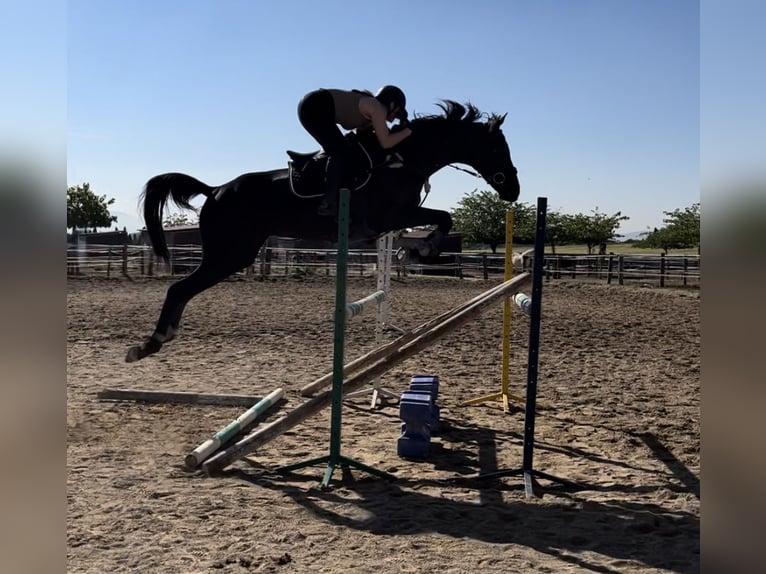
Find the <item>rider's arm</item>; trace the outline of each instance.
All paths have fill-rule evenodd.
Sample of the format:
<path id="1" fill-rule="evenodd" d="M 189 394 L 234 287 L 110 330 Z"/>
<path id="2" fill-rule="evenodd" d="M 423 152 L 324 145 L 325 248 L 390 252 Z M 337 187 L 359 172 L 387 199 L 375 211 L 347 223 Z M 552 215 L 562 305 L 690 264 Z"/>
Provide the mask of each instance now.
<path id="1" fill-rule="evenodd" d="M 387 110 L 377 99 L 371 98 L 362 98 L 359 103 L 359 108 L 363 115 L 368 118 L 371 122 L 377 138 L 381 146 L 385 149 L 391 148 L 399 143 L 412 133 L 411 129 L 406 127 L 395 133 L 391 133 L 388 128 L 387 121 Z"/>

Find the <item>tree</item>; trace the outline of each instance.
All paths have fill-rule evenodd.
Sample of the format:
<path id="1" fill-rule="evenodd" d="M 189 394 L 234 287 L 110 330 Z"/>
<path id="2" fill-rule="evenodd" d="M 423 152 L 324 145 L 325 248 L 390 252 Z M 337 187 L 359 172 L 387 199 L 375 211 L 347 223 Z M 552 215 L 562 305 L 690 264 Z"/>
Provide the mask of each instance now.
<path id="1" fill-rule="evenodd" d="M 114 198 L 107 200 L 105 196 L 97 196 L 90 188 L 90 184 L 86 182 L 81 185 L 67 188 L 67 229 L 82 229 L 86 230 L 91 229 L 95 232 L 98 227 L 111 227 L 111 224 L 117 222 L 117 218 L 109 213 L 108 207 L 114 203 Z"/>
<path id="2" fill-rule="evenodd" d="M 619 236 L 616 231 L 622 221 L 628 220 L 629 216 L 623 216 L 619 211 L 610 216 L 600 212 L 597 206 L 592 212 L 593 215 L 589 216 L 580 213 L 567 218 L 568 235 L 571 241 L 587 244 L 588 253 L 592 254 L 593 247 L 598 245 L 605 244 Z"/>
<path id="3" fill-rule="evenodd" d="M 512 204 L 500 199 L 495 192 L 486 190 L 479 191 L 475 189 L 467 194 L 458 202 L 459 206 L 451 211 L 455 229 L 463 234 L 466 240 L 471 242 L 488 244 L 493 253 L 496 253 L 497 246 L 505 243 L 505 219 L 507 210 L 511 208 Z"/>
<path id="4" fill-rule="evenodd" d="M 535 243 L 537 211 L 536 206 L 526 203 L 518 202 L 514 202 L 506 208 L 513 211 L 514 216 L 513 237 L 514 244 L 532 244 Z"/>
<path id="5" fill-rule="evenodd" d="M 660 248 L 667 254 L 670 249 L 680 249 L 700 246 L 700 204 L 696 203 L 684 209 L 677 209 L 671 212 L 665 211 L 666 218 L 662 220 L 666 225 L 658 229 L 656 228 L 637 244 L 643 247 Z"/>
<path id="6" fill-rule="evenodd" d="M 554 211 L 548 211 L 546 215 L 546 233 L 545 231 L 546 241 L 551 245 L 552 253 L 556 254 L 556 246 L 572 242 L 572 226 L 571 222 L 572 216 Z"/>

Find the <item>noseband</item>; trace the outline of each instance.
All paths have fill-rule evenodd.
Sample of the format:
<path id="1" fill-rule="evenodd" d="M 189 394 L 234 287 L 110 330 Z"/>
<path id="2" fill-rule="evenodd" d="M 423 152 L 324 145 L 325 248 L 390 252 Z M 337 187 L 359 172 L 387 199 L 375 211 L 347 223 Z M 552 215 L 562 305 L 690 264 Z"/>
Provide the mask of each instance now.
<path id="1" fill-rule="evenodd" d="M 505 184 L 507 179 L 505 173 L 501 171 L 497 171 L 489 179 L 490 182 L 499 185 Z M 480 174 L 470 170 L 457 166 L 449 164 L 449 168 L 450 167 L 457 170 L 463 171 L 478 178 L 483 178 Z M 517 174 L 517 170 L 514 166 L 513 169 L 514 175 Z"/>

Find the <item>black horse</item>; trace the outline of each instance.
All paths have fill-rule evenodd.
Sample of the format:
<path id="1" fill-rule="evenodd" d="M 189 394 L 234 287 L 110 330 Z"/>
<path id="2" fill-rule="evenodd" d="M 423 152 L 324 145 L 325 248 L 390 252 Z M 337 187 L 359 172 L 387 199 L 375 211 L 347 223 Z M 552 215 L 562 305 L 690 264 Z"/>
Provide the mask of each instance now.
<path id="1" fill-rule="evenodd" d="M 185 174 L 169 173 L 156 176 L 148 181 L 142 194 L 144 219 L 155 253 L 167 261 L 169 254 L 162 227 L 163 210 L 169 198 L 180 207 L 193 208 L 188 200 L 201 194 L 207 197 L 200 212 L 199 224 L 203 247 L 202 261 L 196 270 L 169 287 L 155 331 L 144 343 L 129 350 L 125 361 L 134 362 L 154 353 L 177 334 L 184 308 L 193 297 L 234 273 L 252 264 L 263 243 L 272 235 L 306 238 L 336 238 L 337 224 L 332 218 L 315 215 L 322 189 L 321 175 L 312 178 L 310 166 L 321 159 L 304 160 L 309 166 L 302 174 L 303 182 L 297 186 L 290 169 L 244 174 L 218 187 L 209 186 Z M 413 134 L 390 150 L 380 150 L 373 134 L 360 135 L 361 144 L 371 158 L 371 166 L 361 181 L 367 183 L 352 192 L 352 224 L 361 204 L 371 229 L 380 234 L 413 226 L 436 225 L 426 241 L 437 254 L 439 241 L 452 229 L 452 219 L 448 212 L 425 208 L 420 205 L 421 190 L 431 174 L 451 163 L 460 163 L 472 166 L 503 199 L 511 202 L 519 198 L 520 186 L 507 143 L 501 129 L 505 116 L 482 114 L 476 107 L 445 100 L 440 106 L 442 114 L 416 117 L 409 124 Z M 313 191 L 307 199 L 297 194 L 308 185 Z M 362 184 L 346 181 L 345 186 L 354 188 Z"/>

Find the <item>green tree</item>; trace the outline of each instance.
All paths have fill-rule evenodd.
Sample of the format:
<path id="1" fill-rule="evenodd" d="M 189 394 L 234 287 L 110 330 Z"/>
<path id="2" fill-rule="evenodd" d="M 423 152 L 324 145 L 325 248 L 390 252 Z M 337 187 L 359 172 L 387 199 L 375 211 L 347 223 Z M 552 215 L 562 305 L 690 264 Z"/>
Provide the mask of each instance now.
<path id="1" fill-rule="evenodd" d="M 494 254 L 498 246 L 505 244 L 505 219 L 507 210 L 511 208 L 512 204 L 500 199 L 494 191 L 475 189 L 466 195 L 458 202 L 458 207 L 451 211 L 455 230 L 461 232 L 466 240 L 471 242 L 488 244 Z"/>
<path id="2" fill-rule="evenodd" d="M 535 240 L 537 211 L 535 206 L 531 204 L 520 202 L 513 202 L 506 208 L 513 211 L 514 216 L 513 237 L 514 244 L 533 244 Z"/>
<path id="3" fill-rule="evenodd" d="M 548 211 L 546 217 L 546 242 L 550 244 L 553 253 L 556 254 L 556 246 L 571 243 L 573 239 L 571 231 L 572 227 L 571 222 L 572 216 L 555 211 Z"/>
<path id="4" fill-rule="evenodd" d="M 677 209 L 671 212 L 663 212 L 666 217 L 663 221 L 664 226 L 651 232 L 641 241 L 636 244 L 642 247 L 661 248 L 667 254 L 670 249 L 680 249 L 700 246 L 700 204 L 696 203 L 691 206 L 683 209 Z"/>
<path id="5" fill-rule="evenodd" d="M 598 245 L 605 244 L 619 236 L 616 230 L 619 226 L 621 221 L 629 220 L 629 216 L 623 216 L 619 211 L 612 215 L 607 215 L 599 211 L 597 206 L 590 216 L 581 213 L 567 218 L 567 224 L 568 230 L 567 234 L 571 241 L 586 244 L 590 255 L 594 247 Z"/>
<path id="6" fill-rule="evenodd" d="M 91 229 L 95 232 L 98 227 L 111 227 L 111 224 L 117 222 L 117 217 L 110 214 L 108 207 L 114 203 L 114 198 L 107 200 L 105 196 L 97 196 L 90 188 L 90 184 L 86 182 L 82 184 L 67 188 L 67 229 L 82 229 L 86 230 Z"/>

